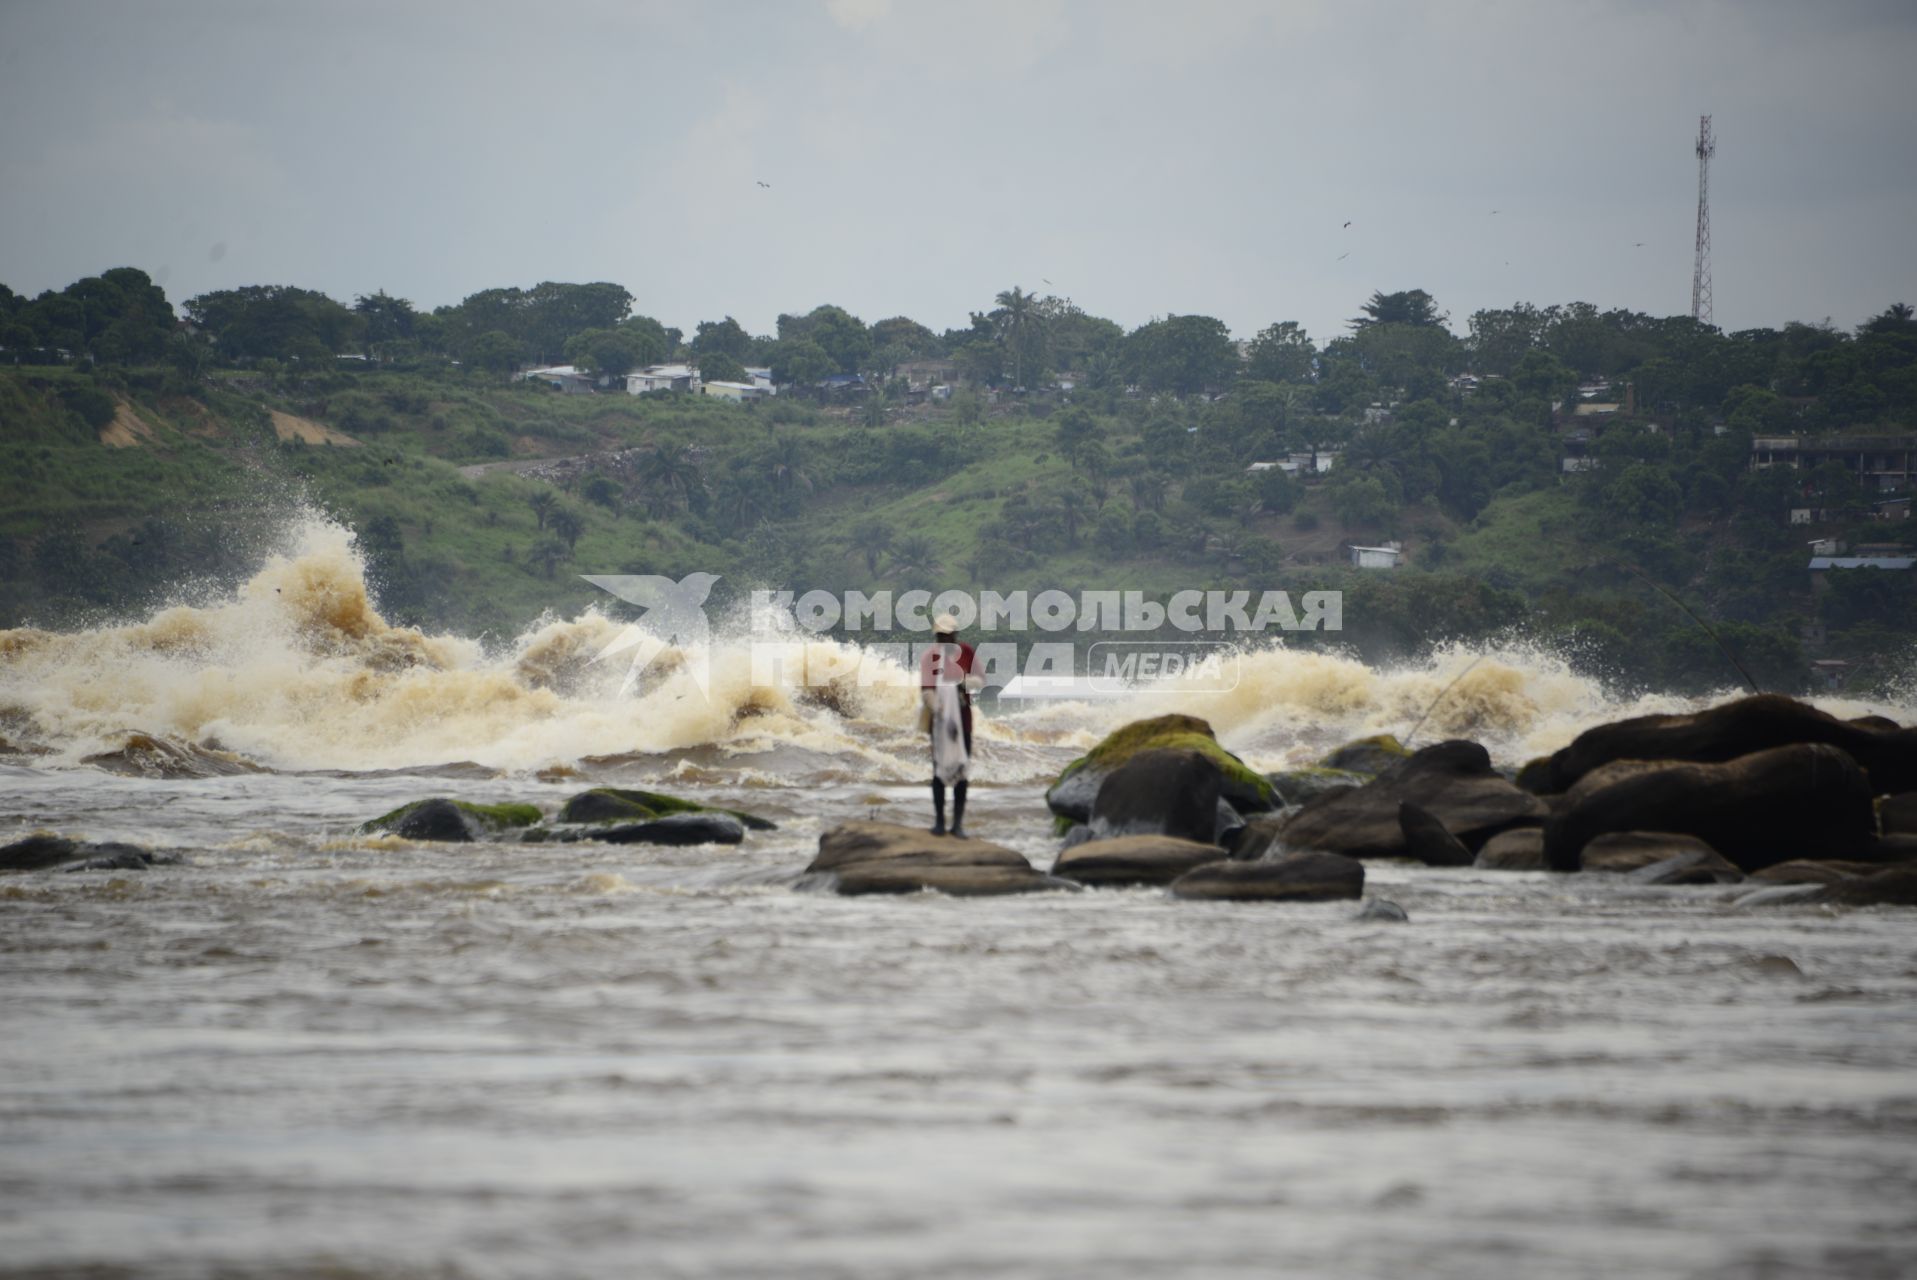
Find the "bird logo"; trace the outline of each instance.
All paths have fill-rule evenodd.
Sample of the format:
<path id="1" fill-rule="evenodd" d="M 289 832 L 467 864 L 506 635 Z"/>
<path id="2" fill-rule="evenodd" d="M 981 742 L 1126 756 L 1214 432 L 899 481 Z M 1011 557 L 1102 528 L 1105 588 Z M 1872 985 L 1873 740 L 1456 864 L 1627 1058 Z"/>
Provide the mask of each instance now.
<path id="1" fill-rule="evenodd" d="M 710 629 L 703 607 L 719 575 L 695 571 L 678 581 L 658 575 L 580 575 L 586 580 L 644 611 L 640 624 L 630 623 L 594 657 L 595 663 L 633 649 L 631 661 L 619 695 L 630 693 L 644 669 L 670 648 L 677 646 L 686 669 L 702 695 L 709 699 L 710 661 Z"/>

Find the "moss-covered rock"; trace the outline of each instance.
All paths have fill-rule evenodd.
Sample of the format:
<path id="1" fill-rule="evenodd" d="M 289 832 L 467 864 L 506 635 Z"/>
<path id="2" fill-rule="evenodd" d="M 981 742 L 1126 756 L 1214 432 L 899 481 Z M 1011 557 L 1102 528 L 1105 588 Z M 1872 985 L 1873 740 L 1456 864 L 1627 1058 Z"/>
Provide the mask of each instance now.
<path id="1" fill-rule="evenodd" d="M 1217 742 L 1211 726 L 1201 718 L 1180 714 L 1170 714 L 1130 723 L 1112 732 L 1083 757 L 1068 764 L 1047 793 L 1047 803 L 1054 814 L 1075 822 L 1087 822 L 1100 785 L 1112 772 L 1142 751 L 1163 749 L 1197 751 L 1217 767 L 1221 778 L 1221 796 L 1241 814 L 1268 811 L 1278 806 L 1273 784 Z"/>
<path id="2" fill-rule="evenodd" d="M 728 815 L 752 830 L 772 830 L 777 825 L 766 819 L 741 811 L 711 807 L 678 797 L 646 790 L 600 787 L 571 797 L 555 820 L 566 823 L 643 822 L 683 813 L 716 813 Z"/>
<path id="3" fill-rule="evenodd" d="M 1378 734 L 1344 744 L 1321 759 L 1318 763 L 1323 768 L 1357 773 L 1375 777 L 1413 754 L 1392 734 Z"/>
<path id="4" fill-rule="evenodd" d="M 408 839 L 465 842 L 488 838 L 507 830 L 528 827 L 538 823 L 542 815 L 536 806 L 521 803 L 483 804 L 448 798 L 436 797 L 409 803 L 363 824 L 359 830 L 364 833 L 388 833 Z"/>

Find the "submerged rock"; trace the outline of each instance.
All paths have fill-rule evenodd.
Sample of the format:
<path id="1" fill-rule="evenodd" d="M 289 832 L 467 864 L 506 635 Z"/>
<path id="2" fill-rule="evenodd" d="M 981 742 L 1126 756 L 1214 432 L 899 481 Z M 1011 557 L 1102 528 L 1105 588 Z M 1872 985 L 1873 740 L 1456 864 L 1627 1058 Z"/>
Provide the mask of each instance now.
<path id="1" fill-rule="evenodd" d="M 1846 861 L 1793 860 L 1767 867 L 1752 874 L 1749 879 L 1754 882 L 1785 885 L 1826 885 L 1863 875 L 1875 874 L 1885 869 L 1881 864 Z"/>
<path id="2" fill-rule="evenodd" d="M 1361 897 L 1365 873 L 1361 862 L 1335 854 L 1314 851 L 1288 855 L 1277 860 L 1252 862 L 1226 861 L 1199 866 L 1172 883 L 1171 893 L 1178 898 L 1256 901 L 1354 899 Z"/>
<path id="3" fill-rule="evenodd" d="M 629 823 L 683 813 L 717 813 L 729 815 L 749 830 L 776 830 L 776 823 L 742 811 L 715 808 L 666 794 L 644 790 L 600 787 L 570 797 L 555 820 L 564 823 L 622 822 Z"/>
<path id="4" fill-rule="evenodd" d="M 1362 922 L 1405 923 L 1409 921 L 1409 915 L 1402 906 L 1388 899 L 1370 899 L 1353 919 Z"/>
<path id="5" fill-rule="evenodd" d="M 1564 792 L 1592 770 L 1618 760 L 1724 763 L 1762 751 L 1795 744 L 1823 744 L 1841 749 L 1868 774 L 1873 794 L 1917 790 L 1917 731 L 1842 720 L 1798 700 L 1774 693 L 1750 696 L 1690 714 L 1640 716 L 1589 729 L 1551 757 L 1548 771 L 1534 783 L 1551 792 Z"/>
<path id="6" fill-rule="evenodd" d="M 1856 763 L 1840 749 L 1824 744 L 1799 744 L 1758 752 L 1721 764 L 1662 763 L 1567 798 L 1563 809 L 1544 823 L 1547 865 L 1559 871 L 1580 869 L 1584 847 L 1606 833 L 1644 831 L 1696 835 L 1744 872 L 1795 858 L 1853 858 L 1873 839 L 1874 826 L 1869 781 Z"/>
<path id="7" fill-rule="evenodd" d="M 48 833 L 37 833 L 0 847 L 0 871 L 29 871 L 63 867 L 67 870 L 124 869 L 144 870 L 150 866 L 172 864 L 181 861 L 177 856 L 153 853 L 138 846 L 122 842 L 88 842 Z"/>
<path id="8" fill-rule="evenodd" d="M 412 802 L 363 824 L 359 830 L 363 833 L 384 833 L 419 841 L 468 842 L 490 838 L 510 829 L 527 827 L 539 822 L 541 816 L 537 807 L 527 804 L 480 804 L 442 797 Z"/>
<path id="9" fill-rule="evenodd" d="M 1736 883 L 1745 879 L 1744 873 L 1724 859 L 1712 849 L 1689 850 L 1626 873 L 1626 879 L 1634 883 L 1652 885 L 1691 885 Z"/>
<path id="10" fill-rule="evenodd" d="M 1168 885 L 1193 868 L 1229 858 L 1228 851 L 1218 845 L 1158 835 L 1140 835 L 1082 842 L 1061 853 L 1052 868 L 1052 874 L 1096 886 Z"/>
<path id="11" fill-rule="evenodd" d="M 1542 827 L 1524 827 L 1502 832 L 1488 840 L 1478 853 L 1473 863 L 1475 868 L 1520 871 L 1537 871 L 1545 869 Z"/>
<path id="12" fill-rule="evenodd" d="M 1429 813 L 1468 850 L 1477 850 L 1492 836 L 1511 827 L 1538 823 L 1549 811 L 1544 801 L 1512 784 L 1494 770 L 1482 745 L 1455 739 L 1423 748 L 1365 785 L 1319 797 L 1292 814 L 1282 833 L 1285 844 L 1294 849 L 1316 849 L 1358 857 L 1408 856 L 1398 810 L 1406 800 Z"/>
<path id="13" fill-rule="evenodd" d="M 1219 770 L 1219 793 L 1241 816 L 1269 810 L 1278 803 L 1271 783 L 1218 743 L 1209 723 L 1202 719 L 1180 713 L 1130 723 L 1111 733 L 1083 757 L 1068 764 L 1045 795 L 1053 814 L 1075 822 L 1087 822 L 1101 787 L 1110 774 L 1141 751 L 1163 749 L 1195 751 L 1207 757 Z"/>
<path id="14" fill-rule="evenodd" d="M 707 843 L 738 844 L 745 839 L 745 827 L 739 820 L 726 812 L 671 814 L 645 822 L 608 824 L 575 832 L 567 832 L 563 838 L 570 842 L 591 841 L 669 845 L 691 845 Z"/>
<path id="15" fill-rule="evenodd" d="M 1079 889 L 1075 882 L 1039 873 L 1017 852 L 981 839 L 931 835 L 928 831 L 882 822 L 853 820 L 821 834 L 819 854 L 806 869 L 806 874 L 825 878 L 833 890 L 843 895 L 894 894 L 933 890 L 963 897 Z"/>
<path id="16" fill-rule="evenodd" d="M 171 779 L 229 776 L 265 772 L 264 767 L 231 752 L 212 747 L 177 742 L 145 733 L 132 733 L 120 749 L 84 756 L 81 762 L 105 771 L 126 776 Z"/>
<path id="17" fill-rule="evenodd" d="M 1867 906 L 1876 905 L 1917 906 L 1917 865 L 1906 864 L 1878 871 L 1873 874 L 1840 881 L 1823 887 L 1820 900 L 1843 906 Z"/>
<path id="18" fill-rule="evenodd" d="M 1718 859 L 1717 851 L 1706 842 L 1693 835 L 1662 831 L 1629 831 L 1608 833 L 1590 840 L 1582 851 L 1581 870 L 1588 872 L 1632 873 L 1691 854 Z"/>

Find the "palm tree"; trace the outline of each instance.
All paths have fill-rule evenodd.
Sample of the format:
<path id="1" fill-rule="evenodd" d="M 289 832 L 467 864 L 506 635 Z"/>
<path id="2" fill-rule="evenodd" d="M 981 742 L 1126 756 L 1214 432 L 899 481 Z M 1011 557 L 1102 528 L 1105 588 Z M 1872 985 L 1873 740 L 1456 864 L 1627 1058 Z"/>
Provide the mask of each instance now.
<path id="1" fill-rule="evenodd" d="M 892 549 L 893 568 L 897 573 L 929 575 L 937 570 L 938 564 L 936 549 L 930 539 L 922 535 L 911 535 L 897 540 Z"/>
<path id="2" fill-rule="evenodd" d="M 1068 545 L 1077 546 L 1079 525 L 1091 509 L 1090 495 L 1081 487 L 1071 486 L 1062 491 L 1057 498 L 1057 508 L 1064 524 Z"/>
<path id="3" fill-rule="evenodd" d="M 721 481 L 716 495 L 719 511 L 741 527 L 750 527 L 757 524 L 765 513 L 762 499 L 763 483 L 758 477 L 736 471 Z"/>
<path id="4" fill-rule="evenodd" d="M 1163 474 L 1155 472 L 1142 472 L 1131 477 L 1130 490 L 1135 509 L 1162 512 L 1167 497 L 1168 481 Z"/>
<path id="5" fill-rule="evenodd" d="M 861 521 L 852 528 L 850 535 L 850 547 L 854 552 L 863 556 L 871 573 L 877 574 L 878 564 L 883 555 L 892 548 L 894 535 L 890 527 L 881 520 L 873 518 Z"/>
<path id="6" fill-rule="evenodd" d="M 655 442 L 649 445 L 639 461 L 639 471 L 645 481 L 667 495 L 678 494 L 690 503 L 691 495 L 704 483 L 697 458 L 690 446 L 673 446 L 663 442 Z"/>
<path id="7" fill-rule="evenodd" d="M 999 293 L 995 300 L 999 309 L 992 313 L 999 341 L 1012 363 L 1014 386 L 1024 386 L 1035 357 L 1042 354 L 1036 348 L 1042 337 L 1044 316 L 1038 298 L 1016 286 L 1010 290 Z"/>
<path id="8" fill-rule="evenodd" d="M 556 538 L 549 537 L 542 540 L 533 547 L 528 554 L 528 562 L 541 568 L 545 577 L 549 579 L 554 578 L 557 565 L 571 556 L 569 549 Z"/>
<path id="9" fill-rule="evenodd" d="M 558 499 L 556 494 L 551 489 L 541 489 L 529 497 L 528 501 L 536 516 L 538 529 L 543 531 Z"/>
<path id="10" fill-rule="evenodd" d="M 775 490 L 784 494 L 800 488 L 810 490 L 813 484 L 804 468 L 804 451 L 800 441 L 791 435 L 780 438 L 774 451 L 770 468 L 770 478 Z"/>
<path id="11" fill-rule="evenodd" d="M 569 508 L 559 507 L 553 511 L 548 518 L 548 522 L 554 535 L 565 542 L 568 552 L 572 551 L 585 528 L 583 520 L 578 513 Z"/>

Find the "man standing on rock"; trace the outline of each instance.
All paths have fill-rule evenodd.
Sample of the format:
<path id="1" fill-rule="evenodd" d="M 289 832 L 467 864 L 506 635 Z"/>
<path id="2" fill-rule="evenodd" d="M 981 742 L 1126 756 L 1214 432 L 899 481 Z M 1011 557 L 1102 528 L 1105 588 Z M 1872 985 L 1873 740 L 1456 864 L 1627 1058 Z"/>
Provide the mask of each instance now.
<path id="1" fill-rule="evenodd" d="M 964 839 L 963 820 L 967 794 L 967 779 L 973 732 L 971 695 L 984 686 L 982 677 L 973 674 L 974 648 L 957 640 L 958 622 L 952 614 L 943 614 L 935 620 L 935 643 L 924 651 L 920 663 L 922 709 L 919 724 L 930 732 L 934 775 L 931 783 L 935 810 L 934 835 L 946 835 L 945 810 L 946 787 L 951 786 L 954 804 L 950 835 Z"/>

